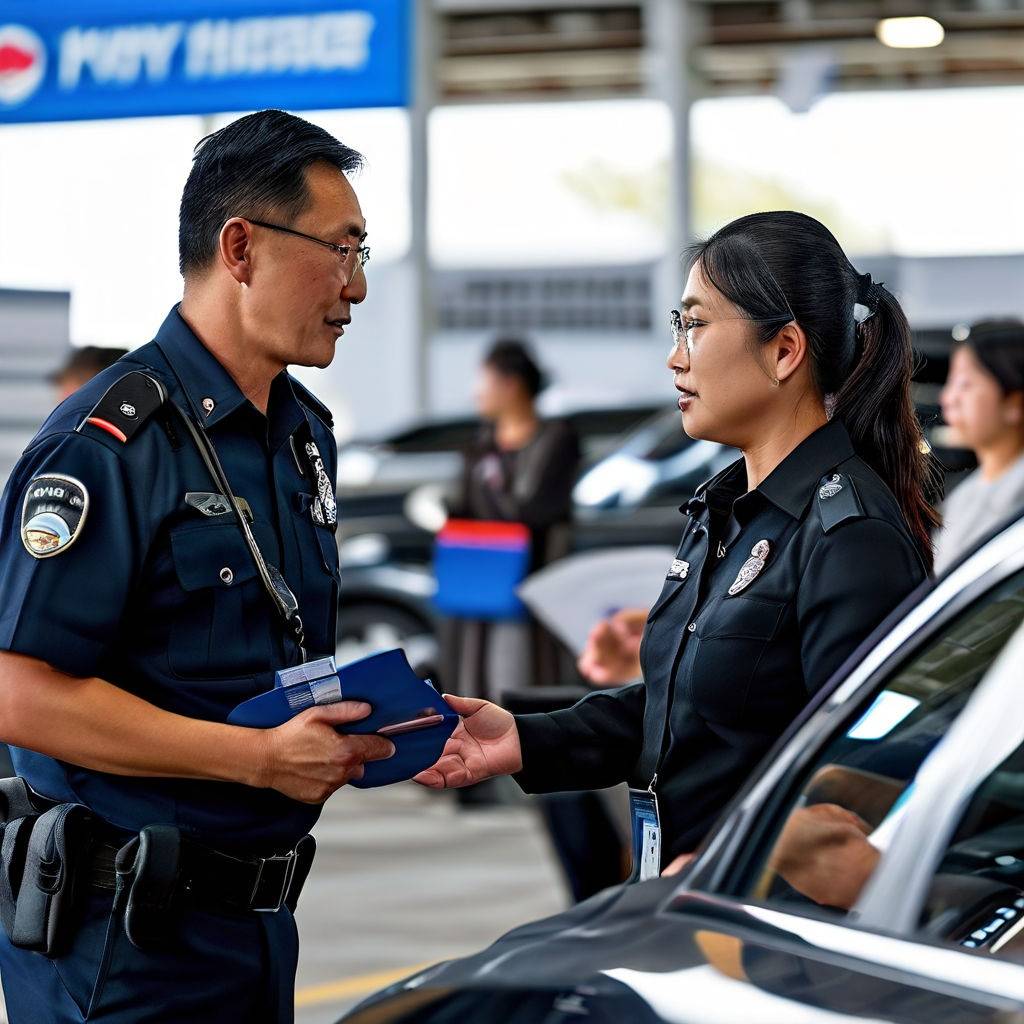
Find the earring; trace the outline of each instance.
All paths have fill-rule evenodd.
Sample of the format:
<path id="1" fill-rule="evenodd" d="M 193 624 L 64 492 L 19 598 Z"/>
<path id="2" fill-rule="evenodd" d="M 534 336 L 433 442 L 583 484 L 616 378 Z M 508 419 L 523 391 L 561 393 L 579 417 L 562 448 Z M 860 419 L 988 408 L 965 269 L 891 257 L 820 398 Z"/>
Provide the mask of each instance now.
<path id="1" fill-rule="evenodd" d="M 781 383 L 777 377 L 772 377 L 771 379 L 773 387 L 779 388 Z"/>

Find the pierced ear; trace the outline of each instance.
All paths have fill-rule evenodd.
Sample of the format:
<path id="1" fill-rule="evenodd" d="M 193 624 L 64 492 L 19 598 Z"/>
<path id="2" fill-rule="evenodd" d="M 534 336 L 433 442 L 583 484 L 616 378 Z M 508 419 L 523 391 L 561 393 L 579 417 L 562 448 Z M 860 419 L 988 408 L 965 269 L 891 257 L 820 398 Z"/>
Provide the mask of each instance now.
<path id="1" fill-rule="evenodd" d="M 806 357 L 809 347 L 805 332 L 796 322 L 792 321 L 781 329 L 775 337 L 775 361 L 774 374 L 777 379 L 784 381 L 795 373 Z"/>
<path id="2" fill-rule="evenodd" d="M 248 284 L 251 276 L 251 267 L 248 259 L 249 255 L 251 238 L 249 225 L 240 218 L 234 218 L 224 223 L 219 236 L 219 252 L 221 261 L 233 278 L 240 284 Z"/>

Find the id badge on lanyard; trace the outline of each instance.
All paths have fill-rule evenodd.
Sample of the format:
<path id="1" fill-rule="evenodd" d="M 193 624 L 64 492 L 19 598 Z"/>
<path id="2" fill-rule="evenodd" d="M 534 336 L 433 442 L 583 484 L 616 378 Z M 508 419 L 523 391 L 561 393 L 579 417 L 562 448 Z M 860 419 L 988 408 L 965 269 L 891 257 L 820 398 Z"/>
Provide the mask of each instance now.
<path id="1" fill-rule="evenodd" d="M 659 877 L 661 868 L 661 830 L 657 798 L 654 790 L 655 776 L 647 790 L 629 788 L 632 830 L 633 871 L 628 881 L 633 882 Z"/>

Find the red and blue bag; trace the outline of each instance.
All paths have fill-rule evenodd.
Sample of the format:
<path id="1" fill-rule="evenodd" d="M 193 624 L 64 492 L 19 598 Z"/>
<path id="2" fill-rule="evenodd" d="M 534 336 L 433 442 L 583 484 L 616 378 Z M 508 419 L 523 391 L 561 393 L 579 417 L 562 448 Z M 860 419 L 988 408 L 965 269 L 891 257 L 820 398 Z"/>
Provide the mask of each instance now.
<path id="1" fill-rule="evenodd" d="M 516 589 L 529 573 L 531 549 L 530 532 L 524 524 L 510 522 L 450 519 L 436 537 L 434 551 L 434 569 L 437 585 L 434 605 L 445 614 L 463 618 L 499 621 L 524 621 L 528 616 L 527 610 L 516 594 Z"/>

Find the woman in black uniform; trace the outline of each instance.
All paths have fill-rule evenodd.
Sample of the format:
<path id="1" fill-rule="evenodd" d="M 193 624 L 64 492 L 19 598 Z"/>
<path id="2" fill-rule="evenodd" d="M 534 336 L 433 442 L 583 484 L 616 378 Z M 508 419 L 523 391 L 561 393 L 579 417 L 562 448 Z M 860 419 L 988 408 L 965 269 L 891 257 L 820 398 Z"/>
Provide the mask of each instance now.
<path id="1" fill-rule="evenodd" d="M 683 509 L 683 539 L 647 623 L 642 648 L 643 682 L 592 694 L 564 712 L 516 717 L 484 701 L 451 699 L 464 718 L 437 764 L 417 779 L 430 787 L 460 786 L 494 774 L 514 774 L 527 792 L 604 787 L 624 781 L 658 795 L 661 841 L 656 859 L 663 867 L 694 850 L 724 806 L 796 714 L 894 607 L 927 577 L 931 566 L 930 530 L 936 518 L 924 495 L 929 466 L 910 395 L 911 338 L 899 303 L 883 286 L 856 272 L 832 234 L 813 218 L 787 211 L 742 217 L 694 248 L 681 313 L 673 313 L 675 339 L 669 361 L 687 434 L 737 447 L 744 457 L 704 485 Z"/>

